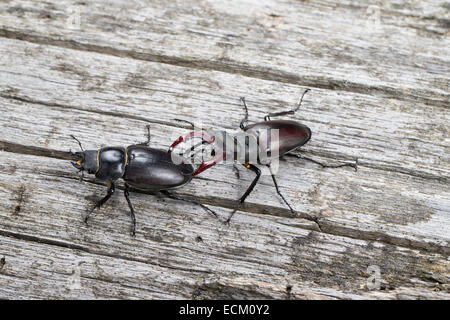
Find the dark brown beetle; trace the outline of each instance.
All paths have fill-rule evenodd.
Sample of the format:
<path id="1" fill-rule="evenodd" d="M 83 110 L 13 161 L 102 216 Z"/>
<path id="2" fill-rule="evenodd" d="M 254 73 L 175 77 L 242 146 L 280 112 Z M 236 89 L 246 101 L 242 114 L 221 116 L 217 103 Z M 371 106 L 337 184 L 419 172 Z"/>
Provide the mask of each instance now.
<path id="1" fill-rule="evenodd" d="M 182 198 L 171 193 L 168 190 L 183 186 L 193 179 L 194 168 L 189 160 L 163 150 L 148 147 L 150 140 L 150 127 L 147 126 L 148 134 L 148 138 L 146 142 L 139 144 L 126 147 L 107 147 L 96 150 L 88 150 L 84 151 L 79 140 L 72 136 L 78 143 L 82 151 L 80 152 L 71 152 L 73 158 L 72 165 L 82 173 L 85 171 L 95 175 L 96 179 L 106 183 L 108 188 L 106 196 L 97 202 L 95 206 L 90 210 L 85 218 L 86 224 L 90 215 L 96 208 L 100 208 L 115 192 L 115 182 L 122 177 L 125 183 L 124 195 L 128 204 L 133 224 L 132 229 L 132 234 L 135 235 L 136 225 L 136 220 L 134 210 L 129 197 L 129 188 L 145 191 L 154 192 L 160 192 L 170 198 L 184 201 L 200 205 L 201 207 L 217 217 L 215 212 L 197 201 Z"/>
<path id="2" fill-rule="evenodd" d="M 240 162 L 244 167 L 253 171 L 256 176 L 246 191 L 239 200 L 233 211 L 227 220 L 227 223 L 252 191 L 257 183 L 261 175 L 261 170 L 254 164 L 261 165 L 266 165 L 269 169 L 277 192 L 292 212 L 294 213 L 293 209 L 280 192 L 275 176 L 270 165 L 271 160 L 276 159 L 284 155 L 289 154 L 299 158 L 311 161 L 325 167 L 335 167 L 350 166 L 357 169 L 357 162 L 353 163 L 345 163 L 332 165 L 322 163 L 312 159 L 296 154 L 290 154 L 289 152 L 307 143 L 311 137 L 311 131 L 307 126 L 295 121 L 289 120 L 272 120 L 269 118 L 280 116 L 294 114 L 300 107 L 304 96 L 310 89 L 306 89 L 302 95 L 296 107 L 290 110 L 266 115 L 263 122 L 246 125 L 248 118 L 248 108 L 243 97 L 241 99 L 245 109 L 245 116 L 240 125 L 241 130 L 245 133 L 244 139 L 240 139 L 236 136 L 232 139 L 231 143 L 227 143 L 225 138 L 211 134 L 206 131 L 194 131 L 180 137 L 168 148 L 171 153 L 177 145 L 188 140 L 196 137 L 202 139 L 202 144 L 206 143 L 215 144 L 215 156 L 211 159 L 202 162 L 200 165 L 192 174 L 192 177 L 202 172 L 208 168 L 223 160 L 231 158 L 236 162 Z M 272 137 L 275 131 L 277 134 L 275 139 Z M 256 148 L 251 148 L 252 142 Z M 256 161 L 250 161 L 253 157 Z M 225 132 L 222 136 L 226 136 Z"/>

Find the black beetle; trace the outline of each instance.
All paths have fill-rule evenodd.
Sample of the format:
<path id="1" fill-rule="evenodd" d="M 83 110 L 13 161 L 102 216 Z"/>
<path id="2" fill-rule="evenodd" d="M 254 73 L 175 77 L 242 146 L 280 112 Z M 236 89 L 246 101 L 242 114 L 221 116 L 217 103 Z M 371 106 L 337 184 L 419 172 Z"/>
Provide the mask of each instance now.
<path id="1" fill-rule="evenodd" d="M 238 154 L 237 150 L 241 150 L 241 158 L 246 160 L 240 163 L 246 168 L 254 172 L 256 176 L 248 188 L 238 201 L 234 209 L 227 220 L 228 223 L 231 218 L 252 191 L 257 183 L 261 175 L 261 171 L 255 164 L 262 165 L 266 165 L 269 169 L 277 192 L 282 199 L 293 214 L 294 210 L 281 193 L 278 186 L 275 176 L 270 165 L 270 159 L 280 158 L 284 155 L 290 155 L 313 162 L 322 166 L 334 168 L 346 166 L 350 166 L 357 170 L 357 158 L 355 163 L 327 164 L 290 152 L 291 151 L 307 143 L 311 137 L 311 130 L 307 126 L 295 121 L 289 120 L 272 120 L 269 118 L 286 115 L 292 115 L 300 108 L 304 95 L 311 89 L 306 89 L 293 109 L 266 115 L 263 122 L 246 125 L 248 118 L 248 109 L 244 97 L 240 98 L 245 108 L 245 116 L 240 125 L 240 129 L 246 133 L 246 140 L 233 138 L 231 143 L 227 143 L 223 137 L 220 143 L 215 145 L 215 156 L 211 159 L 202 162 L 200 165 L 191 175 L 194 176 L 221 161 L 230 157 L 234 162 L 238 161 Z M 207 143 L 211 144 L 217 142 L 217 136 L 211 135 L 205 131 L 194 131 L 180 137 L 168 148 L 171 153 L 177 145 L 190 139 L 197 137 L 202 139 L 202 144 Z M 258 154 L 257 160 L 254 164 L 250 162 L 251 154 L 256 152 Z M 257 149 L 249 149 L 249 141 L 253 139 Z M 277 139 L 271 139 L 271 131 L 277 130 Z M 261 153 L 270 155 L 264 161 L 259 155 Z M 233 148 L 226 147 L 231 145 Z M 227 134 L 222 132 L 224 136 Z"/>
<path id="2" fill-rule="evenodd" d="M 194 169 L 193 165 L 186 159 L 166 151 L 149 147 L 150 139 L 150 126 L 147 126 L 148 134 L 147 141 L 136 145 L 131 145 L 125 148 L 121 147 L 105 147 L 98 150 L 83 150 L 82 146 L 79 140 L 72 135 L 71 137 L 77 141 L 82 151 L 80 152 L 70 152 L 73 158 L 72 165 L 82 173 L 82 180 L 84 171 L 94 175 L 99 180 L 105 182 L 108 188 L 106 196 L 97 202 L 95 206 L 90 210 L 85 218 L 86 224 L 90 215 L 96 208 L 100 208 L 114 193 L 115 189 L 115 182 L 121 178 L 125 181 L 124 195 L 127 201 L 129 207 L 133 225 L 132 234 L 135 235 L 136 221 L 133 207 L 129 198 L 129 191 L 130 187 L 138 190 L 162 193 L 170 198 L 200 205 L 204 209 L 211 213 L 217 218 L 217 214 L 212 210 L 195 200 L 185 199 L 171 193 L 167 190 L 183 186 L 192 180 Z"/>

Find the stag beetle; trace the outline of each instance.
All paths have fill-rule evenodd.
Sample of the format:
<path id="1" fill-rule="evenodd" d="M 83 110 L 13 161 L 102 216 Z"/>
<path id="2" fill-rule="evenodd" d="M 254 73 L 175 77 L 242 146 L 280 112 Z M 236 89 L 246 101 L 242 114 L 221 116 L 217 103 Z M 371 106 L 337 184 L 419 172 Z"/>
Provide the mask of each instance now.
<path id="1" fill-rule="evenodd" d="M 213 215 L 217 218 L 217 214 L 212 210 L 195 200 L 185 199 L 170 193 L 168 190 L 183 186 L 191 181 L 194 173 L 194 167 L 188 160 L 174 154 L 171 154 L 166 151 L 149 147 L 150 139 L 150 127 L 148 124 L 147 129 L 147 141 L 142 143 L 125 147 L 105 147 L 98 150 L 84 150 L 79 140 L 72 135 L 70 136 L 77 141 L 81 149 L 81 152 L 70 152 L 72 156 L 72 165 L 81 172 L 81 181 L 83 177 L 84 170 L 89 174 L 94 174 L 97 179 L 106 183 L 108 188 L 106 196 L 97 202 L 94 207 L 90 210 L 85 218 L 86 224 L 93 210 L 101 207 L 114 194 L 116 181 L 121 177 L 125 182 L 124 195 L 128 204 L 132 221 L 132 234 L 135 235 L 136 225 L 136 220 L 134 210 L 129 197 L 129 191 L 130 187 L 138 190 L 154 192 L 160 192 L 170 198 L 200 205 L 204 209 Z"/>
<path id="2" fill-rule="evenodd" d="M 275 187 L 278 194 L 294 215 L 295 212 L 291 206 L 279 190 L 278 184 L 270 164 L 271 159 L 282 157 L 284 155 L 291 155 L 306 160 L 311 161 L 323 167 L 338 168 L 336 167 L 350 166 L 357 170 L 357 158 L 355 163 L 326 164 L 307 157 L 302 156 L 291 151 L 307 143 L 311 137 L 311 130 L 307 126 L 295 121 L 289 120 L 271 120 L 271 117 L 275 117 L 287 115 L 293 115 L 300 108 L 304 95 L 311 89 L 306 89 L 300 98 L 296 106 L 291 110 L 274 113 L 270 113 L 264 117 L 264 121 L 248 125 L 248 108 L 244 97 L 241 98 L 245 111 L 245 117 L 240 123 L 240 129 L 247 134 L 245 140 L 233 138 L 231 143 L 226 143 L 226 139 L 220 137 L 220 135 L 212 135 L 205 131 L 193 131 L 184 136 L 180 136 L 169 148 L 169 154 L 173 151 L 178 144 L 185 142 L 193 138 L 201 138 L 202 142 L 196 145 L 205 144 L 215 144 L 214 152 L 216 156 L 206 161 L 202 161 L 200 165 L 192 174 L 193 177 L 219 162 L 231 157 L 234 162 L 238 161 L 238 154 L 241 154 L 240 159 L 245 159 L 241 163 L 244 167 L 254 172 L 256 176 L 246 191 L 239 199 L 235 207 L 226 222 L 229 223 L 232 217 L 252 191 L 257 183 L 261 175 L 261 171 L 255 164 L 262 165 L 266 165 L 269 169 Z M 253 152 L 258 154 L 257 160 L 253 164 L 249 161 Z M 277 139 L 272 139 L 271 131 L 277 131 Z M 257 150 L 249 148 L 251 139 Z M 269 156 L 264 159 L 258 155 L 265 153 Z M 227 134 L 222 132 L 223 136 Z"/>

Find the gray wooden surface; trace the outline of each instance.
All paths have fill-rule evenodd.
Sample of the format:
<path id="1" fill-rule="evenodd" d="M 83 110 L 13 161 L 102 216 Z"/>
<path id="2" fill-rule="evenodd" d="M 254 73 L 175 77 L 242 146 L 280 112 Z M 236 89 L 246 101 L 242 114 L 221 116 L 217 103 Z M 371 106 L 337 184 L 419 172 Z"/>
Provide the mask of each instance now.
<path id="1" fill-rule="evenodd" d="M 450 137 L 449 84 L 450 77 L 449 2 L 441 1 L 293 1 L 46 1 L 9 1 L 0 1 L 0 228 L 0 298 L 89 299 L 195 298 L 360 299 L 450 298 Z M 305 88 L 311 88 L 300 111 L 289 118 L 308 124 L 314 133 L 310 142 L 300 150 L 301 154 L 326 162 L 360 160 L 358 173 L 349 168 L 327 169 L 289 156 L 281 162 L 278 178 L 281 190 L 297 212 L 293 217 L 276 193 L 270 177 L 264 175 L 242 210 L 236 214 L 230 226 L 223 225 L 196 206 L 141 193 L 130 194 L 137 213 L 137 236 L 131 237 L 127 204 L 120 191 L 85 225 L 82 219 L 94 201 L 106 193 L 106 188 L 91 178 L 80 184 L 66 152 L 79 148 L 68 135 L 75 134 L 87 148 L 131 144 L 145 139 L 145 124 L 152 124 L 152 146 L 166 148 L 176 138 L 190 129 L 174 117 L 233 132 L 244 114 L 238 97 L 245 96 L 250 109 L 250 121 L 260 121 L 265 114 L 292 107 Z M 217 165 L 175 193 L 203 202 L 226 218 L 254 175 L 241 169 L 239 180 L 228 165 Z"/>

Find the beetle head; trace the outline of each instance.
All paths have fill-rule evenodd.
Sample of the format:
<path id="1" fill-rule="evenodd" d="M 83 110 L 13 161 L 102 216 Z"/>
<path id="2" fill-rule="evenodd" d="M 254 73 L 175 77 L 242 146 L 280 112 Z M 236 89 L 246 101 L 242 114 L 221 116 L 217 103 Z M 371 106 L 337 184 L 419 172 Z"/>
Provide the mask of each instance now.
<path id="1" fill-rule="evenodd" d="M 74 161 L 70 163 L 77 169 L 81 171 L 88 171 L 86 172 L 90 174 L 94 174 L 97 172 L 98 168 L 98 150 L 85 150 L 87 151 L 77 152 L 72 152 L 72 157 Z"/>
<path id="2" fill-rule="evenodd" d="M 86 171 L 90 174 L 95 174 L 98 169 L 98 157 L 99 151 L 95 150 L 86 150 L 85 152 L 81 144 L 81 143 L 75 136 L 71 135 L 72 138 L 77 141 L 80 147 L 81 152 L 74 152 L 70 151 L 72 158 L 71 164 L 77 169 L 81 172 L 80 182 L 84 178 L 83 172 Z"/>

